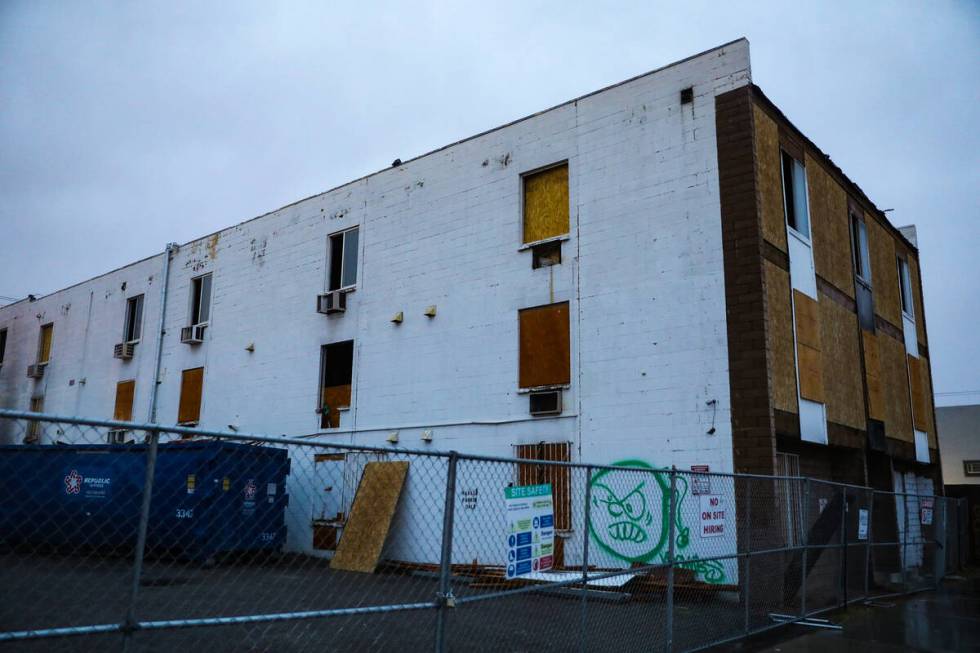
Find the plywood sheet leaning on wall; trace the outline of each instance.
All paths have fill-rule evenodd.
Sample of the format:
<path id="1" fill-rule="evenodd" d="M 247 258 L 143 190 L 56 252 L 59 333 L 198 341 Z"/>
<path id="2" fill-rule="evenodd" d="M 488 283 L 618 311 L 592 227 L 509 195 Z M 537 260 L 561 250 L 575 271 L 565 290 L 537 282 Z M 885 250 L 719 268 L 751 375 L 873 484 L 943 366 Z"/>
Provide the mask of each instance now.
<path id="1" fill-rule="evenodd" d="M 866 429 L 866 422 L 861 375 L 861 364 L 856 315 L 836 302 L 825 300 L 819 302 L 824 382 L 828 420 L 862 430 Z"/>
<path id="2" fill-rule="evenodd" d="M 868 395 L 868 414 L 870 418 L 885 422 L 885 408 L 881 374 L 881 367 L 878 340 L 878 336 L 868 331 L 862 330 L 864 349 L 865 372 Z"/>
<path id="3" fill-rule="evenodd" d="M 779 140 L 778 126 L 763 110 L 756 106 L 754 110 L 754 117 L 756 148 L 757 183 L 759 196 L 763 236 L 768 241 L 782 251 L 787 252 L 787 240 L 783 204 Z"/>
<path id="4" fill-rule="evenodd" d="M 790 300 L 789 274 L 768 260 L 764 262 L 767 308 L 767 346 L 770 352 L 771 380 L 774 409 L 797 413 L 798 409 L 794 353 L 793 325 Z"/>
<path id="5" fill-rule="evenodd" d="M 921 431 L 929 431 L 929 425 L 927 417 L 929 411 L 928 404 L 928 399 L 925 393 L 925 384 L 924 380 L 925 370 L 921 359 L 915 356 L 907 355 L 911 397 L 914 428 Z"/>
<path id="6" fill-rule="evenodd" d="M 912 422 L 905 343 L 883 333 L 879 333 L 878 338 L 883 392 L 885 408 L 885 424 L 886 436 L 908 442 L 913 442 Z"/>
<path id="7" fill-rule="evenodd" d="M 392 462 L 371 462 L 366 465 L 356 492 L 350 515 L 330 566 L 335 569 L 373 573 L 379 561 L 407 475 L 409 465 L 407 461 Z"/>
<path id="8" fill-rule="evenodd" d="M 826 401 L 823 380 L 823 361 L 820 328 L 820 311 L 818 303 L 803 293 L 794 290 L 794 302 L 796 323 L 797 357 L 799 373 L 800 396 L 811 401 L 822 403 Z"/>

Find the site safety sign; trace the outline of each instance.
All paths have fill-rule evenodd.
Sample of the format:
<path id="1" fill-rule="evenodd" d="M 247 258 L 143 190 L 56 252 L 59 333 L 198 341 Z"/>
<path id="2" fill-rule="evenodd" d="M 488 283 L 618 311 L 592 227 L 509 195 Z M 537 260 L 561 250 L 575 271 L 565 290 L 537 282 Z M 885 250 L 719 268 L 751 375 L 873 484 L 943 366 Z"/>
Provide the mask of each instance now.
<path id="1" fill-rule="evenodd" d="M 513 578 L 523 575 L 547 570 L 553 568 L 554 548 L 554 509 L 551 483 L 528 486 L 508 487 L 504 489 L 507 521 L 507 553 L 506 578 Z"/>

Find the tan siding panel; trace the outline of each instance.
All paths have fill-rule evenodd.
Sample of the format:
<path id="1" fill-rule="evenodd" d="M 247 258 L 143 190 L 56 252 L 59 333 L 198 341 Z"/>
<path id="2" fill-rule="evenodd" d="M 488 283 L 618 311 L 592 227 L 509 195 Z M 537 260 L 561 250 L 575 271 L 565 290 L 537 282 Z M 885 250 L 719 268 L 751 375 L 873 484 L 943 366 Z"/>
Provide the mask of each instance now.
<path id="1" fill-rule="evenodd" d="M 865 372 L 868 391 L 868 409 L 869 417 L 876 420 L 885 421 L 885 404 L 881 376 L 881 369 L 878 336 L 870 332 L 862 330 L 864 344 Z"/>
<path id="2" fill-rule="evenodd" d="M 819 303 L 821 314 L 820 318 L 824 385 L 828 420 L 862 430 L 866 428 L 864 396 L 861 374 L 861 363 L 857 319 L 856 315 L 834 301 L 823 299 Z"/>
<path id="3" fill-rule="evenodd" d="M 570 359 L 569 304 L 565 303 L 556 304 L 521 310 L 519 314 L 520 338 L 520 360 L 519 383 L 521 388 L 566 384 L 570 383 Z"/>
<path id="4" fill-rule="evenodd" d="M 568 168 L 567 163 L 539 172 L 524 176 L 524 242 L 528 243 L 569 233 L 569 213 Z"/>
<path id="5" fill-rule="evenodd" d="M 793 290 L 796 316 L 796 331 L 798 343 L 808 346 L 818 351 L 822 350 L 820 328 L 820 309 L 818 302 L 797 290 Z"/>
<path id="6" fill-rule="evenodd" d="M 854 298 L 854 286 L 849 229 L 848 202 L 846 193 L 817 160 L 806 156 L 806 165 L 814 262 L 816 273 L 831 283 L 850 297 Z"/>
<path id="7" fill-rule="evenodd" d="M 756 151 L 756 171 L 763 235 L 765 239 L 782 251 L 787 252 L 787 240 L 783 204 L 778 126 L 762 109 L 756 106 L 754 112 Z"/>
<path id="8" fill-rule="evenodd" d="M 774 408 L 788 412 L 797 413 L 798 409 L 792 314 L 791 310 L 789 277 L 788 273 L 769 261 L 764 262 L 767 307 L 767 340 L 771 369 L 771 378 Z"/>
<path id="9" fill-rule="evenodd" d="M 203 367 L 184 370 L 182 374 L 181 388 L 178 415 L 178 423 L 199 422 L 201 406 L 203 383 Z"/>
<path id="10" fill-rule="evenodd" d="M 880 334 L 878 338 L 881 368 L 881 377 L 885 407 L 885 427 L 887 436 L 909 442 L 913 442 L 912 423 L 906 355 L 904 343 L 884 334 Z"/>
<path id="11" fill-rule="evenodd" d="M 128 380 L 117 383 L 113 420 L 131 421 L 132 417 L 135 385 L 135 380 Z"/>
<path id="12" fill-rule="evenodd" d="M 867 216 L 866 222 L 868 230 L 869 247 L 872 267 L 872 284 L 874 295 L 875 313 L 901 329 L 902 321 L 897 269 L 895 243 L 892 235 L 879 225 L 872 216 Z"/>

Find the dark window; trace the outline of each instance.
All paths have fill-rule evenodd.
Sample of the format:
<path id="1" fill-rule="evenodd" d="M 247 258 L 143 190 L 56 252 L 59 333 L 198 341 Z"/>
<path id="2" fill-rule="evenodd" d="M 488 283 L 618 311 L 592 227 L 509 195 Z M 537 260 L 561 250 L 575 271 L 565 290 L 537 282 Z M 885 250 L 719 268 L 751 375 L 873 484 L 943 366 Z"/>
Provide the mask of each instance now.
<path id="1" fill-rule="evenodd" d="M 7 330 L 3 328 L 0 332 L 0 364 L 1 366 L 4 360 L 5 351 L 7 336 Z"/>
<path id="2" fill-rule="evenodd" d="M 319 408 L 321 416 L 321 428 L 335 428 L 340 426 L 340 409 L 349 407 L 351 398 L 353 359 L 353 341 L 346 341 L 321 346 L 321 368 L 320 377 Z"/>
<path id="3" fill-rule="evenodd" d="M 212 279 L 211 274 L 207 274 L 193 279 L 191 289 L 191 325 L 205 324 L 209 322 Z"/>
<path id="4" fill-rule="evenodd" d="M 868 284 L 871 284 L 871 273 L 869 251 L 866 225 L 858 216 L 852 215 L 851 219 L 855 272 L 861 280 Z"/>
<path id="5" fill-rule="evenodd" d="M 784 201 L 784 206 L 788 225 L 801 235 L 809 238 L 809 222 L 807 205 L 805 168 L 801 162 L 785 152 L 782 152 L 782 158 Z"/>
<path id="6" fill-rule="evenodd" d="M 125 342 L 139 342 L 141 335 L 142 319 L 144 295 L 143 294 L 127 299 L 127 305 L 124 332 L 124 338 Z"/>
<path id="7" fill-rule="evenodd" d="M 561 263 L 561 241 L 554 241 L 537 245 L 532 248 L 532 268 L 535 269 L 542 267 L 557 265 Z"/>
<path id="8" fill-rule="evenodd" d="M 337 290 L 356 286 L 358 250 L 359 229 L 355 228 L 330 236 L 330 252 L 329 285 L 328 290 Z"/>

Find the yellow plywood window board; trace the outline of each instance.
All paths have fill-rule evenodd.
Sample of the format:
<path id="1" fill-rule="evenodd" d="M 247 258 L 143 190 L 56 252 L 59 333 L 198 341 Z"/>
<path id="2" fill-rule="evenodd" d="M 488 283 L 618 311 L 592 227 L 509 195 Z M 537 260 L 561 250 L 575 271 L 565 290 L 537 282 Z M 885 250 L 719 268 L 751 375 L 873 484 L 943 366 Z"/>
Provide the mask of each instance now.
<path id="1" fill-rule="evenodd" d="M 565 302 L 521 310 L 519 314 L 520 339 L 519 386 L 525 388 L 568 384 L 570 380 L 569 304 Z"/>
<path id="2" fill-rule="evenodd" d="M 563 235 L 569 233 L 569 213 L 568 168 L 567 163 L 524 176 L 523 180 L 524 192 L 524 234 L 523 243 L 529 243 Z"/>
<path id="3" fill-rule="evenodd" d="M 322 421 L 322 427 L 327 428 L 335 428 L 340 426 L 340 408 L 349 408 L 351 400 L 351 384 L 328 386 L 323 388 L 321 398 L 323 411 L 326 419 Z"/>
<path id="4" fill-rule="evenodd" d="M 796 329 L 797 355 L 799 378 L 800 396 L 811 401 L 825 403 L 823 379 L 819 308 L 817 301 L 794 289 L 794 302 Z"/>
<path id="5" fill-rule="evenodd" d="M 346 524 L 335 554 L 330 563 L 331 568 L 368 573 L 374 572 L 380 559 L 384 543 L 387 537 L 410 465 L 407 461 L 393 462 L 370 462 L 366 465 L 356 492 L 350 516 Z"/>
<path id="6" fill-rule="evenodd" d="M 865 372 L 868 394 L 868 415 L 873 419 L 884 421 L 885 417 L 883 389 L 881 383 L 881 371 L 879 347 L 876 335 L 862 329 L 864 350 Z"/>
<path id="7" fill-rule="evenodd" d="M 908 355 L 909 382 L 911 395 L 914 427 L 919 431 L 929 431 L 929 422 L 927 418 L 928 410 L 928 398 L 925 390 L 924 379 L 925 370 L 922 359 Z"/>
<path id="8" fill-rule="evenodd" d="M 53 333 L 53 324 L 46 324 L 41 327 L 38 361 L 40 363 L 47 363 L 50 358 L 51 348 Z"/>
<path id="9" fill-rule="evenodd" d="M 182 377 L 178 416 L 178 423 L 197 423 L 200 419 L 200 414 L 203 384 L 203 375 L 204 367 L 183 370 Z"/>
<path id="10" fill-rule="evenodd" d="M 126 380 L 117 384 L 113 419 L 123 421 L 131 421 L 132 417 L 135 386 L 135 380 Z"/>

